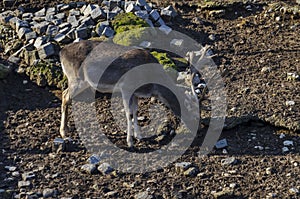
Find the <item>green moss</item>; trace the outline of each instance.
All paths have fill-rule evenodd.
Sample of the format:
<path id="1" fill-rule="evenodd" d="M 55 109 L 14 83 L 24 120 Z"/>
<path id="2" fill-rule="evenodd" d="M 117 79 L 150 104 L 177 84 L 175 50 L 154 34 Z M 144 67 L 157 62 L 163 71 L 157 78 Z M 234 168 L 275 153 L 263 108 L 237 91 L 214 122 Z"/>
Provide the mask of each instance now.
<path id="1" fill-rule="evenodd" d="M 115 31 L 117 34 L 120 33 L 127 31 L 136 29 L 144 27 L 148 27 L 148 24 L 142 19 L 138 17 L 132 13 L 122 13 L 115 17 L 113 21 L 112 22 L 112 26 Z"/>
<path id="2" fill-rule="evenodd" d="M 168 57 L 167 53 L 158 52 L 156 51 L 152 51 L 151 54 L 158 60 L 161 65 L 163 65 L 164 69 L 166 70 L 170 68 L 175 69 L 173 70 L 177 70 L 177 66 L 175 64 L 172 60 L 172 59 Z"/>
<path id="3" fill-rule="evenodd" d="M 35 81 L 39 86 L 54 86 L 60 88 L 66 88 L 67 86 L 67 80 L 65 76 L 64 77 L 62 69 L 61 67 L 49 62 L 45 61 L 42 61 L 37 64 L 29 67 L 26 70 L 26 74 L 29 76 L 31 80 Z"/>
<path id="4" fill-rule="evenodd" d="M 116 34 L 113 39 L 114 43 L 122 45 L 129 46 L 139 45 L 141 42 L 141 38 L 146 37 L 148 33 L 145 29 L 149 26 L 148 25 L 144 20 L 138 17 L 132 13 L 122 13 L 115 17 L 113 21 L 112 22 L 112 26 L 116 33 Z"/>

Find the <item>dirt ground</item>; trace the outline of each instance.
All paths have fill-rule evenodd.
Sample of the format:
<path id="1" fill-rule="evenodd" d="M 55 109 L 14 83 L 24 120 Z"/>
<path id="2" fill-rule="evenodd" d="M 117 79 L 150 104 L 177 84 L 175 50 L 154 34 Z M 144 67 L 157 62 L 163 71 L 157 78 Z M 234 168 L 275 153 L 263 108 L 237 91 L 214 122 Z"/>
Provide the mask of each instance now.
<path id="1" fill-rule="evenodd" d="M 216 56 L 214 60 L 222 72 L 228 97 L 228 105 L 227 128 L 223 130 L 221 137 L 228 140 L 227 154 L 221 149 L 215 149 L 206 156 L 199 156 L 199 145 L 202 135 L 208 128 L 204 122 L 198 136 L 184 155 L 174 163 L 158 171 L 141 174 L 113 173 L 108 175 L 83 173 L 80 169 L 87 161 L 91 154 L 80 141 L 79 133 L 75 129 L 74 121 L 70 120 L 71 130 L 70 136 L 76 143 L 73 151 L 55 153 L 52 148 L 53 140 L 59 136 L 61 92 L 54 89 L 38 87 L 25 76 L 11 73 L 5 80 L 0 80 L 0 154 L 0 198 L 11 198 L 15 195 L 21 198 L 39 198 L 47 188 L 55 190 L 54 198 L 139 198 L 137 194 L 144 193 L 145 198 L 215 198 L 218 193 L 220 198 L 300 198 L 300 139 L 299 135 L 300 125 L 300 108 L 299 80 L 292 81 L 287 79 L 287 73 L 300 73 L 299 63 L 300 53 L 300 17 L 292 19 L 290 14 L 283 14 L 278 11 L 268 13 L 264 7 L 269 9 L 273 3 L 292 6 L 296 5 L 294 0 L 284 4 L 280 1 L 274 1 L 250 3 L 252 11 L 246 10 L 244 4 L 235 4 L 226 9 L 226 14 L 220 18 L 212 18 L 207 15 L 208 11 L 204 9 L 197 11 L 197 1 L 184 2 L 178 1 L 175 7 L 181 15 L 169 25 L 175 29 L 190 36 L 202 44 L 210 44 Z M 100 96 L 96 103 L 100 121 L 104 126 L 111 141 L 121 148 L 127 149 L 125 131 L 117 128 L 109 111 L 109 97 Z M 157 141 L 158 135 L 152 139 L 136 142 L 135 152 L 157 149 L 171 138 L 167 134 L 162 141 Z M 35 176 L 31 182 L 31 186 L 22 189 L 18 188 L 18 182 L 23 178 L 4 168 L 6 166 L 16 166 L 19 173 L 34 172 Z M 190 162 L 198 171 L 196 176 L 186 176 L 175 169 L 175 163 Z M 40 7 L 54 4 L 49 1 L 29 1 L 22 6 Z M 140 116 L 147 115 L 147 106 L 153 102 L 143 101 L 141 105 Z M 237 160 L 234 165 L 222 165 L 222 159 L 233 157 Z M 284 141 L 293 141 L 293 146 L 288 146 L 289 152 L 283 152 Z M 291 107 L 286 105 L 286 101 L 294 101 L 295 105 Z M 210 34 L 216 36 L 214 41 L 209 39 Z M 276 16 L 280 16 L 282 20 L 276 21 Z M 203 110 L 204 120 L 208 114 Z M 147 120 L 141 123 L 146 126 Z M 172 116 L 170 120 L 177 120 Z M 29 82 L 24 84 L 24 79 Z"/>

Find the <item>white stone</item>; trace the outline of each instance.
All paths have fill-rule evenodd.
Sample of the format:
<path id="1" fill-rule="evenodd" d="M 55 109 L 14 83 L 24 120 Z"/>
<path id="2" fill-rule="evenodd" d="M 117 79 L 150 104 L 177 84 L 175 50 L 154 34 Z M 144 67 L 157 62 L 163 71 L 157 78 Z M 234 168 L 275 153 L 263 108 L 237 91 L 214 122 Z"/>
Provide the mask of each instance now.
<path id="1" fill-rule="evenodd" d="M 283 142 L 283 145 L 286 146 L 293 146 L 293 144 L 294 146 L 293 141 L 287 140 Z"/>
<path id="2" fill-rule="evenodd" d="M 142 42 L 138 45 L 144 48 L 149 48 L 151 46 L 151 42 L 147 41 L 144 41 Z"/>
<path id="3" fill-rule="evenodd" d="M 167 35 L 172 31 L 172 27 L 171 29 L 170 27 L 166 25 L 163 25 L 159 27 L 159 31 L 160 30 L 166 34 Z"/>

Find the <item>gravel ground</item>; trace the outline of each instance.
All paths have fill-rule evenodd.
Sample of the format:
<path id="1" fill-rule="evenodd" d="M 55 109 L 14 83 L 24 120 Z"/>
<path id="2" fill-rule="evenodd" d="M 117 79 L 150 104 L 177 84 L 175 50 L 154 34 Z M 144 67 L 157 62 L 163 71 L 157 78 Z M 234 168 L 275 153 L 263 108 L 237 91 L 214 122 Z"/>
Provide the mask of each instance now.
<path id="1" fill-rule="evenodd" d="M 225 10 L 233 10 L 217 20 L 209 17 L 206 10 L 195 11 L 197 2 L 190 2 L 193 6 L 179 3 L 176 7 L 182 16 L 173 22 L 172 27 L 192 37 L 202 44 L 211 44 L 217 56 L 214 60 L 223 72 L 228 96 L 228 109 L 227 128 L 223 130 L 220 140 L 226 138 L 228 145 L 225 149 L 215 149 L 206 156 L 199 156 L 199 144 L 207 129 L 205 121 L 192 145 L 181 158 L 167 167 L 154 172 L 139 174 L 122 173 L 117 171 L 106 174 L 99 172 L 92 174 L 82 171 L 81 167 L 88 163 L 91 152 L 87 151 L 80 138 L 80 132 L 76 131 L 73 120 L 70 121 L 71 131 L 70 136 L 74 142 L 69 152 L 56 152 L 53 147 L 53 140 L 59 136 L 60 112 L 60 91 L 50 88 L 39 88 L 22 75 L 12 74 L 4 80 L 0 80 L 0 91 L 1 95 L 0 108 L 0 151 L 0 198 L 11 198 L 15 196 L 22 198 L 38 198 L 42 196 L 56 198 L 225 198 L 298 198 L 300 187 L 299 177 L 300 172 L 299 103 L 299 80 L 291 81 L 287 79 L 287 73 L 299 73 L 299 37 L 299 18 L 291 19 L 289 14 L 283 15 L 276 11 L 268 14 L 263 8 L 272 3 L 284 3 L 278 1 L 256 2 L 251 12 L 240 6 L 233 6 Z M 100 122 L 106 130 L 108 138 L 119 147 L 128 150 L 126 146 L 125 132 L 116 126 L 109 111 L 109 96 L 100 96 L 96 103 Z M 158 149 L 170 140 L 171 135 L 158 134 L 151 139 L 135 142 L 134 152 L 139 153 Z M 147 109 L 154 101 L 142 100 L 139 116 L 148 117 Z M 182 170 L 175 163 L 190 162 L 189 172 Z M 172 114 L 168 114 L 171 128 L 176 128 L 177 120 Z M 30 4 L 38 7 L 54 4 L 43 1 L 35 4 L 33 0 Z M 289 108 L 285 101 L 294 101 L 295 105 Z M 150 121 L 146 119 L 140 123 L 145 126 Z M 31 184 L 20 184 L 25 179 Z M 204 121 L 209 113 L 203 112 Z M 211 35 L 215 35 L 215 41 L 210 40 Z M 294 6 L 296 2 L 290 1 L 289 5 Z M 283 17 L 276 22 L 277 15 Z M 227 166 L 226 161 L 232 161 Z M 24 80 L 29 81 L 24 85 Z M 209 105 L 209 101 L 203 103 Z"/>

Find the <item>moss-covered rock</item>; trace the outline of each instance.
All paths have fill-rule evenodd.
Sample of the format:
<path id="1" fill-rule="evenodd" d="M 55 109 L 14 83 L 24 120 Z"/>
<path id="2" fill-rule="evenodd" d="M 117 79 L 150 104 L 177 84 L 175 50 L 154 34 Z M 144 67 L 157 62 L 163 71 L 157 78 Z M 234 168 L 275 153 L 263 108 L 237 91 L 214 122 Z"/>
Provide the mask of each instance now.
<path id="1" fill-rule="evenodd" d="M 144 27 L 148 27 L 148 24 L 142 19 L 138 17 L 132 13 L 122 13 L 115 17 L 113 21 L 112 22 L 112 26 L 115 31 L 117 34 L 120 33 L 127 31 L 136 29 Z"/>
<path id="2" fill-rule="evenodd" d="M 177 67 L 173 61 L 168 55 L 169 54 L 161 52 L 153 51 L 151 53 L 158 61 L 163 67 L 164 69 L 172 79 L 176 80 L 177 78 Z"/>
<path id="3" fill-rule="evenodd" d="M 115 43 L 126 46 L 130 46 L 139 45 L 141 41 L 141 38 L 146 37 L 148 33 L 145 28 L 149 26 L 143 19 L 142 19 L 138 17 L 132 13 L 122 13 L 115 17 L 113 21 L 112 22 L 112 26 L 116 33 L 116 34 L 113 39 L 114 43 Z"/>
<path id="4" fill-rule="evenodd" d="M 31 66 L 26 69 L 26 73 L 30 78 L 31 80 L 36 82 L 39 86 L 55 86 L 59 88 L 66 88 L 67 86 L 67 80 L 65 76 L 63 74 L 62 68 L 56 64 L 45 61 L 40 61 L 38 64 Z"/>

